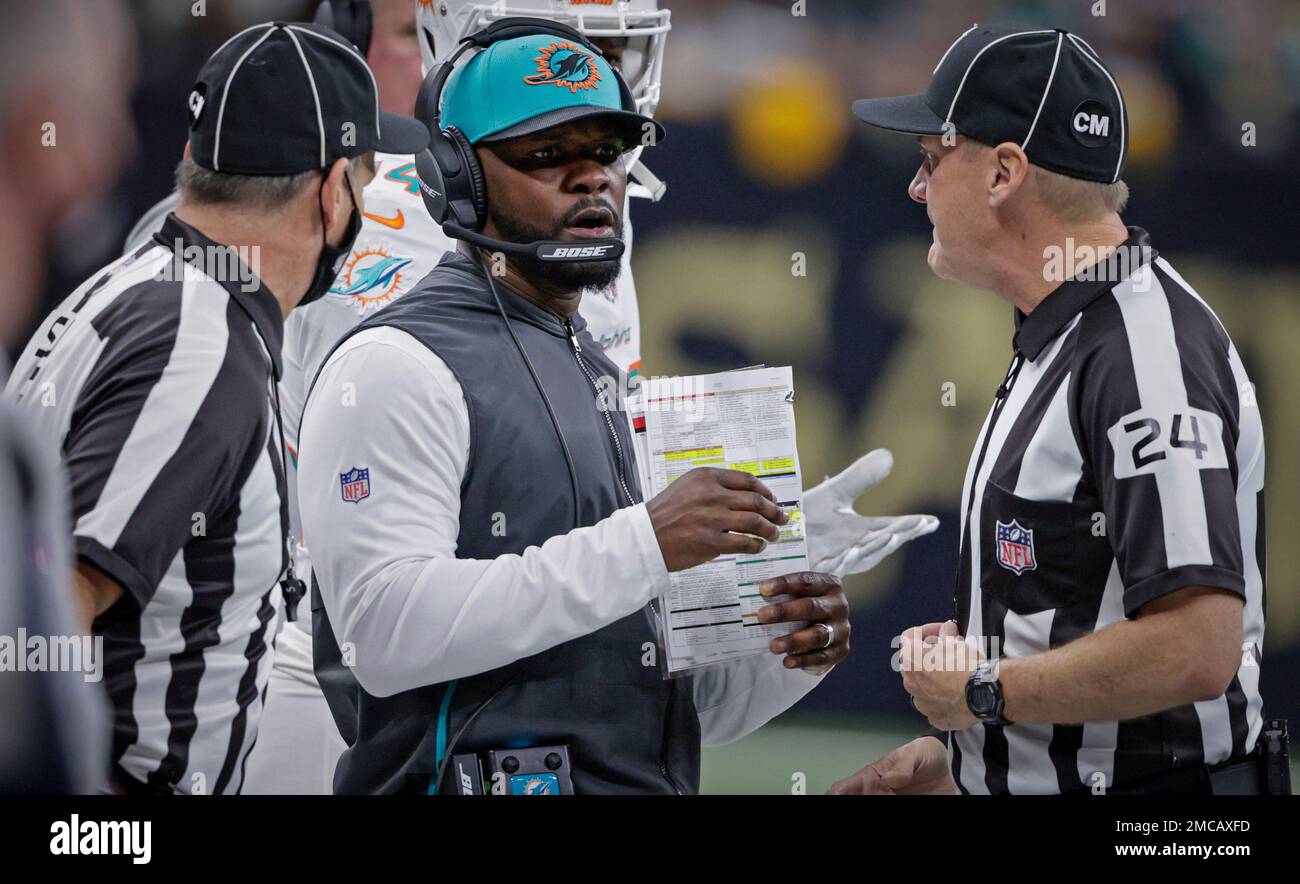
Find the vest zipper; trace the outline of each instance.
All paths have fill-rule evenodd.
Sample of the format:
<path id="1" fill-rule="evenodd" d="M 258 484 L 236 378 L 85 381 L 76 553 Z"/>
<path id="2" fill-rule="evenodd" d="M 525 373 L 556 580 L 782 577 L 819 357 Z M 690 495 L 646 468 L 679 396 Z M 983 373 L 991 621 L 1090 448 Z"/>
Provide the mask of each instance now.
<path id="1" fill-rule="evenodd" d="M 658 765 L 660 772 L 664 778 L 674 790 L 675 793 L 679 796 L 683 796 L 684 794 L 670 777 L 662 761 L 660 761 Z"/>
<path id="2" fill-rule="evenodd" d="M 1017 350 L 1014 354 L 1003 382 L 999 386 L 995 392 L 995 401 L 992 415 L 980 445 L 980 449 L 972 475 L 968 492 L 968 499 L 965 516 L 966 529 L 961 538 L 963 547 L 966 543 L 966 538 L 969 531 L 978 479 L 994 429 L 1024 362 L 1024 356 Z M 954 586 L 954 611 L 959 615 L 959 588 L 962 575 L 961 560 L 959 554 L 959 567 Z M 975 555 L 975 551 L 971 550 L 971 556 Z"/>
<path id="3" fill-rule="evenodd" d="M 620 441 L 609 413 L 609 407 L 604 407 L 601 412 L 614 445 L 618 470 L 619 484 L 630 505 L 634 505 L 638 502 L 631 492 L 625 480 L 625 465 Z M 571 321 L 566 319 L 563 324 L 571 345 L 571 349 L 577 364 L 590 383 L 599 402 L 601 392 L 597 382 L 582 356 L 582 349 Z M 668 772 L 661 756 L 657 763 L 661 775 L 679 797 L 684 795 Z M 676 682 L 670 683 L 670 692 L 668 707 L 670 712 L 676 693 Z M 650 604 L 657 617 L 657 608 L 652 600 Z"/>

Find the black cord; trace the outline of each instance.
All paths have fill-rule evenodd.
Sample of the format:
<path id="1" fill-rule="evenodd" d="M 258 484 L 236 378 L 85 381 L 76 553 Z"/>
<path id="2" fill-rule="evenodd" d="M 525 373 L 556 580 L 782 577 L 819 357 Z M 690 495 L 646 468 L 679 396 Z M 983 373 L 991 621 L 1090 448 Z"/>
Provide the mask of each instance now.
<path id="1" fill-rule="evenodd" d="M 569 475 L 573 500 L 574 516 L 574 528 L 580 528 L 579 489 L 576 471 L 568 445 L 557 417 L 547 394 L 533 365 L 514 329 L 505 310 L 491 272 L 488 268 L 483 268 L 498 311 L 543 401 L 561 447 Z M 439 761 L 435 781 L 435 792 L 440 791 L 445 769 L 460 739 L 474 719 L 508 686 L 522 673 L 521 669 L 513 673 L 488 697 L 477 706 L 448 742 L 444 755 Z"/>
<path id="2" fill-rule="evenodd" d="M 548 396 L 532 363 L 515 332 L 505 310 L 494 281 L 493 275 L 489 269 L 483 268 L 500 315 L 518 351 L 526 366 L 543 401 L 561 447 L 570 479 L 573 500 L 574 516 L 574 529 L 580 527 L 579 487 L 575 468 L 567 442 Z"/>
<path id="3" fill-rule="evenodd" d="M 479 704 L 448 742 L 444 757 L 439 762 L 435 780 L 435 793 L 441 794 L 441 783 L 448 763 L 453 756 L 453 750 L 468 727 L 480 713 L 508 686 L 512 683 L 519 673 L 517 671 L 508 678 L 487 698 Z"/>

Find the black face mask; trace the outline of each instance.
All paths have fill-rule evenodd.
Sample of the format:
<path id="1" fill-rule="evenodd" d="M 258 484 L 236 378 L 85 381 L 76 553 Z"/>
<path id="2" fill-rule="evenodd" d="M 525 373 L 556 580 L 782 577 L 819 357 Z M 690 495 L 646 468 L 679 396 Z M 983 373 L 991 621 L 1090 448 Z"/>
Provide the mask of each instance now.
<path id="1" fill-rule="evenodd" d="M 297 306 L 302 306 L 312 303 L 325 295 L 333 285 L 360 232 L 362 225 L 361 215 L 357 208 L 350 180 L 345 171 L 345 179 L 353 204 L 349 220 L 349 225 L 342 240 L 338 246 L 332 246 L 327 243 L 325 230 L 322 234 L 322 247 L 313 281 Z M 320 191 L 323 197 L 324 180 Z"/>

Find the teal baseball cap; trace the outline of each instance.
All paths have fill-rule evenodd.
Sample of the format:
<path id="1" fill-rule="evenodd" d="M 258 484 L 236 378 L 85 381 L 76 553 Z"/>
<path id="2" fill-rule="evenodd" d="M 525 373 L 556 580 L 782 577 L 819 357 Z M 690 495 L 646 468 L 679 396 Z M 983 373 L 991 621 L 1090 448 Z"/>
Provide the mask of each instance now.
<path id="1" fill-rule="evenodd" d="M 581 118 L 598 115 L 618 118 L 626 125 L 631 146 L 641 143 L 648 123 L 653 129 L 655 143 L 666 135 L 664 127 L 651 118 L 625 108 L 618 78 L 606 59 L 580 43 L 547 33 L 520 37 L 493 43 L 451 74 L 443 93 L 441 111 L 441 125 L 458 127 L 471 144 L 483 141 L 496 141 L 530 134 Z"/>

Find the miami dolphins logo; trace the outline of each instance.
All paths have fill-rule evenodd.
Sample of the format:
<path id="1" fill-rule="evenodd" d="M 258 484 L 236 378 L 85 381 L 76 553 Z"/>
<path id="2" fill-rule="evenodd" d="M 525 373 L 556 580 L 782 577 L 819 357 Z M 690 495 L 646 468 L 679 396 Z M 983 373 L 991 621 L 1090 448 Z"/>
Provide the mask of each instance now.
<path id="1" fill-rule="evenodd" d="M 346 299 L 349 306 L 353 306 L 363 315 L 372 309 L 376 309 L 400 296 L 403 277 L 401 272 L 413 262 L 410 258 L 394 257 L 384 246 L 368 246 L 354 252 L 329 293 L 334 296 Z"/>
<path id="2" fill-rule="evenodd" d="M 566 41 L 560 41 L 542 49 L 541 55 L 536 58 L 538 73 L 523 78 L 525 83 L 532 85 L 552 84 L 569 88 L 574 94 L 580 89 L 596 89 L 602 78 L 598 71 L 594 56 Z"/>

